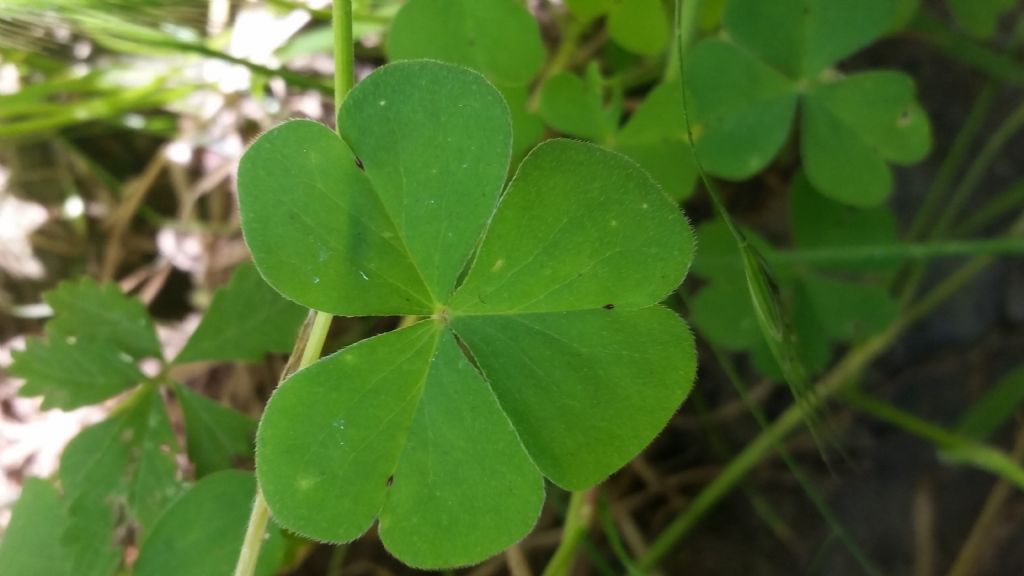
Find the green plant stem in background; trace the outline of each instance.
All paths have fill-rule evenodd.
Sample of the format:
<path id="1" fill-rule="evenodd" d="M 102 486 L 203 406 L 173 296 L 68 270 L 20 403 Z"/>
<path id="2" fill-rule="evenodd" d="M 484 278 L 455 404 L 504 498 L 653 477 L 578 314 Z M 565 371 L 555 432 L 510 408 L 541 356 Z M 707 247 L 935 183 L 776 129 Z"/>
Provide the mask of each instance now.
<path id="1" fill-rule="evenodd" d="M 668 83 L 675 79 L 680 70 L 679 59 L 685 57 L 693 41 L 696 32 L 698 12 L 700 5 L 700 0 L 684 0 L 681 5 L 677 5 L 677 9 L 681 11 L 678 15 L 677 33 L 673 35 L 672 42 L 668 51 L 665 68 L 662 78 L 662 83 Z"/>
<path id="2" fill-rule="evenodd" d="M 949 571 L 947 576 L 969 576 L 975 572 L 981 560 L 980 556 L 989 551 L 988 546 L 991 540 L 992 531 L 998 527 L 998 521 L 1004 512 L 1007 501 L 1015 492 L 1014 485 L 1005 479 L 1000 479 L 991 490 L 966 540 Z M 1011 456 L 1016 464 L 1021 464 L 1024 459 L 1024 426 L 1018 426 L 1014 447 Z"/>
<path id="3" fill-rule="evenodd" d="M 992 83 L 988 83 L 979 93 L 938 172 L 927 192 L 921 206 L 916 212 L 906 237 L 909 240 L 916 240 L 923 235 L 927 226 L 933 222 L 942 205 L 941 201 L 951 186 L 957 173 L 973 146 L 974 141 L 987 119 L 995 100 L 996 90 Z"/>
<path id="4" fill-rule="evenodd" d="M 335 119 L 345 97 L 354 85 L 354 51 L 352 17 L 352 5 L 351 0 L 333 0 L 332 24 L 334 36 L 334 60 L 335 72 L 334 77 Z"/>
<path id="5" fill-rule="evenodd" d="M 840 362 L 817 383 L 814 393 L 804 402 L 797 402 L 772 423 L 723 469 L 721 473 L 698 494 L 680 516 L 673 520 L 655 540 L 647 552 L 639 561 L 641 567 L 650 568 L 658 564 L 680 539 L 687 535 L 732 489 L 786 437 L 805 421 L 806 412 L 818 409 L 827 399 L 841 390 L 885 350 L 911 325 L 955 293 L 993 261 L 991 256 L 976 256 L 940 283 L 885 330 L 849 351 Z M 1020 238 L 1024 231 L 1024 217 L 1020 217 L 1011 227 L 1008 235 Z"/>
<path id="6" fill-rule="evenodd" d="M 966 201 L 977 188 L 983 178 L 989 171 L 990 167 L 1006 145 L 1024 126 L 1024 102 L 1015 108 L 1000 124 L 970 165 L 966 174 L 954 191 L 950 200 L 945 204 L 940 217 L 933 231 L 933 236 L 940 237 L 946 234 Z"/>
<path id="7" fill-rule="evenodd" d="M 930 14 L 924 9 L 920 9 L 907 28 L 911 34 L 920 38 L 953 60 L 959 61 L 986 74 L 992 79 L 1011 85 L 1024 86 L 1024 67 L 1009 57 L 967 37 L 954 31 L 938 18 Z"/>
<path id="8" fill-rule="evenodd" d="M 843 392 L 842 397 L 850 405 L 881 420 L 889 423 L 907 432 L 930 442 L 939 448 L 955 456 L 956 460 L 970 465 L 1016 484 L 1019 488 L 1024 489 L 1024 470 L 1009 455 L 1002 451 L 952 432 L 882 401 L 856 388 L 850 388 Z"/>
<path id="9" fill-rule="evenodd" d="M 266 531 L 270 515 L 269 510 L 261 493 L 257 490 L 246 532 L 243 541 L 239 557 L 235 570 L 234 576 L 252 576 L 255 572 L 258 562 L 259 554 Z"/>
<path id="10" fill-rule="evenodd" d="M 775 449 L 798 482 L 808 498 L 832 530 L 832 534 L 842 542 L 865 574 L 876 576 L 882 573 L 855 541 L 828 505 L 824 498 L 815 487 L 785 446 L 780 442 L 775 445 Z M 763 431 L 768 428 L 768 423 L 761 408 L 751 397 L 747 387 L 726 355 L 716 346 L 709 344 L 709 347 L 745 406 Z"/>
<path id="11" fill-rule="evenodd" d="M 569 572 L 576 557 L 577 548 L 589 529 L 595 513 L 595 495 L 596 487 L 588 490 L 572 492 L 570 498 L 563 529 L 562 540 L 541 576 L 566 576 Z"/>
<path id="12" fill-rule="evenodd" d="M 1007 117 L 970 164 L 964 177 L 954 191 L 952 197 L 946 202 L 941 217 L 927 236 L 932 238 L 945 236 L 964 203 L 977 186 L 991 165 L 1010 139 L 1024 127 L 1024 104 L 1021 104 Z M 910 269 L 907 280 L 902 289 L 901 303 L 905 305 L 914 295 L 924 276 L 926 270 L 924 266 L 918 265 Z"/>
<path id="13" fill-rule="evenodd" d="M 536 112 L 539 107 L 542 88 L 548 79 L 566 69 L 571 62 L 585 28 L 584 24 L 572 17 L 563 30 L 563 35 L 555 52 L 542 71 L 535 83 L 526 108 L 532 112 Z"/>
<path id="14" fill-rule="evenodd" d="M 1012 214 L 1024 205 L 1024 180 L 1017 182 L 999 194 L 973 213 L 953 230 L 952 235 L 955 239 L 970 236 L 982 230 L 990 224 L 1005 216 Z"/>
<path id="15" fill-rule="evenodd" d="M 770 263 L 793 265 L 798 264 L 814 266 L 865 264 L 877 264 L 906 261 L 924 261 L 932 259 L 984 255 L 1024 255 L 1024 239 L 1008 237 L 973 240 L 960 240 L 857 246 L 829 247 L 788 250 L 774 252 L 766 256 Z"/>
<path id="16" fill-rule="evenodd" d="M 781 369 L 785 381 L 798 404 L 817 405 L 811 397 L 815 393 L 809 382 L 808 374 L 796 345 L 796 339 L 784 313 L 778 287 L 768 263 L 733 221 L 703 165 L 695 143 L 690 117 L 686 85 L 685 56 L 685 44 L 677 41 L 678 59 L 682 97 L 682 109 L 688 143 L 698 174 L 706 189 L 716 212 L 725 223 L 738 248 L 750 298 L 759 330 L 773 358 Z M 824 460 L 827 454 L 821 447 L 821 439 L 817 431 L 817 412 L 812 409 L 800 412 Z M 693 24 L 685 21 L 687 15 L 682 6 L 682 0 L 675 0 L 676 16 L 675 37 L 685 38 L 684 28 Z"/>

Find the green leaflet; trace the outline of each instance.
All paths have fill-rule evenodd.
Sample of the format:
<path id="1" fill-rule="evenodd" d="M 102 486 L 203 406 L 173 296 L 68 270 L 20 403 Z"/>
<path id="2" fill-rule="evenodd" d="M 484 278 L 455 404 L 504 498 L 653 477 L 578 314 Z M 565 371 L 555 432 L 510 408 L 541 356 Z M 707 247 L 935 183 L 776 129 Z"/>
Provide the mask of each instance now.
<path id="1" fill-rule="evenodd" d="M 649 173 L 673 199 L 681 202 L 692 194 L 697 177 L 697 169 L 688 143 L 683 108 L 682 90 L 679 81 L 660 84 L 651 90 L 626 123 L 615 137 L 614 149 L 630 157 Z"/>
<path id="2" fill-rule="evenodd" d="M 174 390 L 182 409 L 184 418 L 187 449 L 190 460 L 195 464 L 197 477 L 202 477 L 213 472 L 233 467 L 238 459 L 248 459 L 252 456 L 256 426 L 256 422 L 247 416 L 193 391 L 183 385 L 175 385 Z"/>
<path id="3" fill-rule="evenodd" d="M 428 58 L 465 66 L 479 71 L 498 84 L 514 86 L 527 84 L 541 68 L 544 58 L 544 48 L 536 21 L 520 2 L 513 0 L 411 0 L 404 5 L 394 19 L 389 33 L 388 53 L 391 60 L 402 60 Z"/>
<path id="4" fill-rule="evenodd" d="M 663 3 L 659 0 L 633 0 L 626 2 L 611 0 L 569 0 L 567 3 L 571 11 L 582 21 L 588 21 L 606 14 L 608 34 L 615 42 L 630 52 L 642 55 L 656 55 L 666 47 L 669 37 L 669 19 Z"/>
<path id="5" fill-rule="evenodd" d="M 43 408 L 71 409 L 99 402 L 115 395 L 135 385 L 143 376 L 133 363 L 113 346 L 103 341 L 51 335 L 49 341 L 28 340 L 25 350 L 14 353 L 14 362 L 10 368 L 11 374 L 25 379 L 26 383 L 19 391 L 19 395 L 26 396 L 44 395 Z"/>
<path id="6" fill-rule="evenodd" d="M 47 325 L 47 333 L 75 337 L 96 342 L 103 341 L 136 358 L 161 356 L 161 349 L 150 317 L 142 303 L 121 293 L 115 284 L 100 285 L 90 278 L 84 277 L 78 280 L 62 283 L 44 296 L 44 300 L 53 308 L 54 317 Z"/>
<path id="7" fill-rule="evenodd" d="M 631 158 L 647 171 L 672 198 L 678 201 L 686 198 L 692 193 L 697 173 L 687 140 L 680 82 L 663 83 L 652 89 L 623 126 L 619 127 L 622 105 L 622 90 L 614 89 L 606 106 L 602 85 L 604 81 L 595 68 L 590 68 L 585 80 L 570 73 L 560 73 L 547 80 L 541 89 L 539 111 L 547 124 L 564 134 L 605 144 Z"/>
<path id="8" fill-rule="evenodd" d="M 488 314 L 542 312 L 600 308 L 607 305 L 637 309 L 660 300 L 681 283 L 694 253 L 689 227 L 669 199 L 645 173 L 627 159 L 588 144 L 564 140 L 550 140 L 538 146 L 521 165 L 489 227 L 472 268 L 452 301 L 452 308 L 469 313 Z M 558 195 L 552 190 L 566 190 Z"/>
<path id="9" fill-rule="evenodd" d="M 605 142 L 610 139 L 616 130 L 621 106 L 605 107 L 601 78 L 597 75 L 589 75 L 587 81 L 574 74 L 562 72 L 548 78 L 541 89 L 538 112 L 546 123 L 563 133 L 599 142 Z"/>
<path id="10" fill-rule="evenodd" d="M 14 507 L 12 517 L 0 543 L 0 574 L 7 576 L 25 576 L 48 575 L 59 576 L 71 573 L 71 560 L 61 545 L 61 535 L 67 523 L 67 515 L 57 489 L 47 481 L 36 478 L 28 478 L 23 486 L 21 495 Z"/>
<path id="11" fill-rule="evenodd" d="M 758 54 L 770 65 L 794 77 L 813 77 L 827 67 L 863 48 L 886 31 L 891 22 L 895 3 L 891 0 L 779 0 L 770 3 L 753 0 L 736 0 L 727 4 L 724 19 L 727 30 L 737 42 Z"/>
<path id="12" fill-rule="evenodd" d="M 877 206 L 886 199 L 892 187 L 892 176 L 887 163 L 908 164 L 922 159 L 929 149 L 931 140 L 930 126 L 923 111 L 914 99 L 913 81 L 904 74 L 895 72 L 869 72 L 850 76 L 837 82 L 820 86 L 808 93 L 801 121 L 801 150 L 808 179 L 825 194 L 844 203 L 859 206 Z"/>
<path id="13" fill-rule="evenodd" d="M 418 60 L 393 64 L 378 70 L 352 90 L 338 115 L 344 142 L 310 123 L 292 122 L 275 129 L 254 144 L 241 164 L 240 189 L 244 231 L 259 269 L 287 297 L 355 315 L 390 313 L 430 316 L 410 327 L 359 342 L 296 373 L 278 388 L 268 404 L 257 435 L 257 475 L 274 517 L 286 528 L 316 539 L 340 542 L 358 538 L 379 516 L 381 539 L 401 561 L 424 569 L 477 563 L 519 539 L 533 526 L 543 500 L 543 475 L 566 488 L 582 488 L 600 481 L 638 453 L 662 428 L 692 386 L 696 356 L 687 326 L 673 313 L 655 304 L 682 281 L 693 253 L 693 239 L 686 221 L 674 204 L 640 168 L 623 156 L 580 142 L 552 139 L 527 156 L 502 194 L 509 153 L 508 112 L 499 93 L 479 75 L 451 65 Z M 329 188 L 305 175 L 323 166 L 284 166 L 302 156 L 347 168 L 357 155 L 364 170 Z M 409 279 L 380 290 L 357 290 L 349 282 L 370 261 L 377 276 Z M 356 202 L 380 221 L 377 234 L 342 217 L 336 207 Z M 302 222 L 303 241 L 295 248 L 292 222 Z M 306 282 L 293 281 L 293 271 L 303 272 Z M 304 201 L 292 205 L 281 191 Z"/>
<path id="14" fill-rule="evenodd" d="M 898 241 L 896 220 L 893 211 L 886 207 L 866 208 L 855 208 L 842 205 L 821 195 L 814 190 L 804 175 L 798 173 L 793 179 L 789 199 L 790 219 L 793 241 L 796 246 L 812 248 L 871 246 L 894 244 Z"/>
<path id="15" fill-rule="evenodd" d="M 118 518 L 128 522 L 142 533 L 153 524 L 164 508 L 178 493 L 177 467 L 174 460 L 177 444 L 163 401 L 156 389 L 143 387 L 113 416 L 85 429 L 68 446 L 60 459 L 60 484 L 71 507 L 73 523 L 80 508 L 84 516 L 95 517 L 105 515 L 112 523 Z M 82 528 L 90 537 L 89 521 Z M 91 544 L 81 543 L 78 549 L 91 548 Z"/>
<path id="16" fill-rule="evenodd" d="M 693 381 L 695 348 L 690 333 L 673 311 L 657 306 L 636 310 L 587 310 L 544 314 L 455 317 L 451 326 L 469 348 L 537 466 L 555 483 L 572 491 L 587 488 L 599 482 L 638 452 L 662 427 L 686 395 Z"/>
<path id="17" fill-rule="evenodd" d="M 486 76 L 502 93 L 510 109 L 514 135 L 513 154 L 518 159 L 542 137 L 544 127 L 529 96 L 530 84 L 544 63 L 545 51 L 537 22 L 518 0 L 412 0 L 403 4 L 389 31 L 388 54 L 390 60 L 433 59 L 474 69 Z"/>
<path id="18" fill-rule="evenodd" d="M 305 306 L 340 315 L 355 315 L 360 311 L 381 315 L 396 314 L 406 310 L 420 314 L 431 312 L 429 292 L 399 238 L 396 227 L 349 148 L 329 129 L 312 121 L 291 121 L 270 130 L 254 143 L 240 162 L 238 177 L 242 225 L 245 240 L 264 278 L 283 295 Z"/>
<path id="19" fill-rule="evenodd" d="M 71 409 L 105 400 L 133 386 L 145 378 L 135 365 L 135 360 L 144 357 L 161 357 L 161 351 L 152 321 L 141 302 L 125 296 L 112 284 L 100 285 L 88 277 L 72 282 L 65 282 L 43 296 L 54 311 L 54 316 L 46 325 L 46 340 L 29 340 L 24 351 L 15 353 L 11 373 L 27 380 L 19 394 L 25 396 L 44 395 L 43 408 Z"/>
<path id="20" fill-rule="evenodd" d="M 232 572 L 244 535 L 256 488 L 255 477 L 249 472 L 231 470 L 221 472 L 205 477 L 170 505 L 143 542 L 133 572 L 137 576 L 195 576 L 226 575 Z M 283 559 L 284 543 L 281 532 L 276 526 L 271 526 L 261 549 L 256 574 L 262 576 L 275 574 Z"/>
<path id="21" fill-rule="evenodd" d="M 381 69 L 348 95 L 338 117 L 339 130 L 361 160 L 372 188 L 395 224 L 400 241 L 426 284 L 432 305 L 450 293 L 495 206 L 507 173 L 512 136 L 508 110 L 501 95 L 481 75 L 456 66 L 425 66 L 420 63 L 397 63 Z M 462 90 L 453 106 L 452 86 Z"/>
<path id="22" fill-rule="evenodd" d="M 291 350 L 296 334 L 306 315 L 306 310 L 284 299 L 264 282 L 253 265 L 243 264 L 237 268 L 228 286 L 218 291 L 199 325 L 174 362 L 181 363 L 203 360 L 234 360 L 257 361 L 270 352 L 286 353 Z"/>
<path id="23" fill-rule="evenodd" d="M 723 23 L 729 40 L 710 38 L 699 43 L 687 57 L 686 87 L 691 95 L 697 151 L 709 172 L 728 179 L 746 179 L 760 171 L 775 158 L 787 140 L 798 108 L 801 151 L 808 177 L 819 192 L 843 203 L 858 206 L 877 206 L 887 198 L 893 185 L 889 164 L 909 164 L 921 160 L 931 148 L 929 120 L 916 100 L 913 82 L 904 74 L 892 72 L 868 72 L 845 77 L 827 69 L 888 31 L 897 15 L 894 0 L 780 0 L 776 2 L 737 0 L 727 4 Z"/>
<path id="24" fill-rule="evenodd" d="M 796 107 L 797 97 L 788 81 L 784 76 L 733 43 L 710 38 L 695 46 L 687 59 L 685 79 L 690 94 L 691 116 L 695 121 L 695 147 L 705 168 L 713 174 L 732 179 L 746 178 L 762 170 L 775 156 L 788 135 Z"/>

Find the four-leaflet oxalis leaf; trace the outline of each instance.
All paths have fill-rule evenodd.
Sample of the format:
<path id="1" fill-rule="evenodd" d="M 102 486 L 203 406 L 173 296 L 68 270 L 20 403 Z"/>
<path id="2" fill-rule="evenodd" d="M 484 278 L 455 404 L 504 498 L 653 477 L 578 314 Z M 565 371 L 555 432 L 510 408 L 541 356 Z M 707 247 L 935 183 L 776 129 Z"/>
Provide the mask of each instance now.
<path id="1" fill-rule="evenodd" d="M 930 149 L 931 137 L 927 116 L 916 100 L 914 82 L 902 72 L 874 71 L 844 76 L 829 68 L 838 61 L 864 47 L 889 29 L 895 9 L 893 0 L 836 1 L 832 0 L 731 0 L 726 7 L 723 23 L 729 39 L 710 38 L 697 45 L 686 60 L 686 84 L 691 97 L 697 151 L 707 171 L 728 179 L 749 178 L 769 164 L 786 142 L 798 106 L 800 110 L 800 147 L 808 179 L 822 194 L 852 206 L 873 206 L 884 202 L 892 189 L 892 176 L 888 163 L 911 164 L 923 158 Z"/>
<path id="2" fill-rule="evenodd" d="M 257 475 L 272 514 L 284 527 L 318 540 L 346 542 L 365 532 L 378 516 L 383 544 L 404 563 L 428 569 L 477 563 L 520 539 L 534 525 L 544 498 L 543 476 L 566 489 L 583 489 L 601 481 L 640 451 L 661 429 L 691 388 L 695 367 L 693 340 L 683 320 L 657 303 L 680 283 L 692 257 L 693 241 L 688 224 L 671 200 L 631 160 L 587 143 L 552 140 L 533 149 L 505 189 L 512 137 L 508 110 L 499 92 L 475 71 L 433 61 L 407 61 L 379 68 L 348 95 L 337 119 L 344 140 L 320 124 L 294 120 L 271 130 L 252 145 L 240 164 L 239 187 L 243 229 L 257 266 L 270 284 L 298 303 L 340 315 L 426 315 L 414 325 L 357 343 L 291 376 L 270 399 L 257 436 Z"/>

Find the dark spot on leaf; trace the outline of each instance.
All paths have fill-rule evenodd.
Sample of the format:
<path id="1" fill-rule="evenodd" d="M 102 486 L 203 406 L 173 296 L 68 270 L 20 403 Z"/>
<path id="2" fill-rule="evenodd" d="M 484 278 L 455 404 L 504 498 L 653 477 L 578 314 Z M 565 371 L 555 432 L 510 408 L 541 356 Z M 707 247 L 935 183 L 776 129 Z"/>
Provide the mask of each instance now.
<path id="1" fill-rule="evenodd" d="M 602 307 L 606 310 L 611 310 L 615 308 L 615 305 L 611 303 L 607 304 L 606 304 Z"/>
<path id="2" fill-rule="evenodd" d="M 386 481 L 386 486 L 388 487 L 392 486 L 394 478 L 393 474 L 392 476 L 389 476 Z"/>
<path id="3" fill-rule="evenodd" d="M 354 157 L 354 161 L 356 166 L 361 170 L 365 170 L 364 166 L 360 158 L 356 157 Z"/>

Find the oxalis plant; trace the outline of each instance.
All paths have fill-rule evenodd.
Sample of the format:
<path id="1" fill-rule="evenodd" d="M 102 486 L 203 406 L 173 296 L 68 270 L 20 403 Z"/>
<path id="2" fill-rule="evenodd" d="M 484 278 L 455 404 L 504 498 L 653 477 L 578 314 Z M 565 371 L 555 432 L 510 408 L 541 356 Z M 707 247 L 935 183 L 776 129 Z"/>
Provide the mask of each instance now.
<path id="1" fill-rule="evenodd" d="M 666 194 L 631 160 L 591 144 L 561 139 L 546 141 L 527 154 L 507 185 L 512 137 L 509 111 L 500 93 L 478 72 L 434 61 L 407 61 L 380 67 L 350 92 L 338 112 L 338 134 L 317 123 L 298 120 L 279 125 L 254 142 L 239 164 L 239 196 L 244 236 L 263 277 L 286 298 L 333 316 L 405 316 L 401 329 L 364 340 L 316 362 L 286 379 L 269 401 L 257 435 L 257 478 L 272 517 L 286 529 L 318 541 L 347 542 L 363 534 L 377 519 L 383 545 L 403 563 L 424 569 L 476 564 L 519 540 L 535 525 L 545 496 L 544 478 L 567 490 L 580 491 L 595 485 L 636 455 L 663 427 L 691 388 L 695 367 L 694 342 L 684 321 L 658 302 L 680 284 L 693 255 L 693 238 L 687 221 Z"/>

